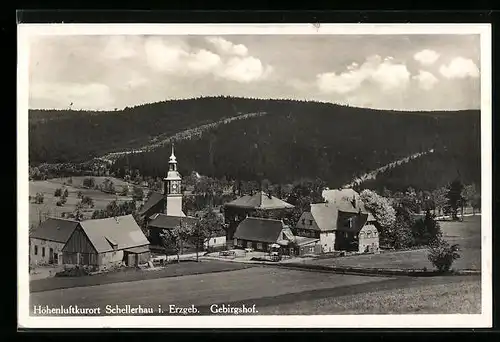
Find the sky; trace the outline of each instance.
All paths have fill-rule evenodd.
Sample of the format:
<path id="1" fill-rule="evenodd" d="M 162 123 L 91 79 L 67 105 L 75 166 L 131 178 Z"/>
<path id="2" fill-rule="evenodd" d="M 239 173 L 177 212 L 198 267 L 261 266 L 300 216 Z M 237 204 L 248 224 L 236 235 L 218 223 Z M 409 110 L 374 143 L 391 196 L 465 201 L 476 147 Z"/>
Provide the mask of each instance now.
<path id="1" fill-rule="evenodd" d="M 78 35 L 52 36 L 33 36 L 30 41 L 29 76 L 29 107 L 33 109 L 66 109 L 111 110 L 172 99 L 225 95 L 243 97 L 302 99 L 345 104 L 358 107 L 404 110 L 441 110 L 478 109 L 480 105 L 480 48 L 479 35 L 434 35 L 245 35 L 211 36 L 188 35 L 180 36 L 111 35 L 87 36 Z"/>

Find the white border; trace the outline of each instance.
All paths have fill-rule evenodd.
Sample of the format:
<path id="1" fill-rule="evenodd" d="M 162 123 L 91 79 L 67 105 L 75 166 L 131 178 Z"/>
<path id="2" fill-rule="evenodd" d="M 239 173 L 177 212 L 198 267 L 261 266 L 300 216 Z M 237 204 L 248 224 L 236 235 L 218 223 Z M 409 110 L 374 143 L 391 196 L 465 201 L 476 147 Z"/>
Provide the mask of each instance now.
<path id="1" fill-rule="evenodd" d="M 318 28 L 310 24 L 119 24 L 19 24 L 18 29 L 18 70 L 17 101 L 18 107 L 17 120 L 18 215 L 18 327 L 23 328 L 103 328 L 107 327 L 118 328 L 339 328 L 353 327 L 360 328 L 451 328 L 466 327 L 471 328 L 492 327 L 492 241 L 491 237 L 492 225 L 492 168 L 491 161 L 492 153 L 491 120 L 492 116 L 491 79 L 491 25 L 487 24 L 323 24 Z M 363 315 L 363 320 L 356 316 L 343 315 L 321 316 L 261 316 L 149 317 L 37 317 L 29 316 L 28 227 L 29 196 L 28 175 L 28 93 L 29 37 L 35 35 L 183 35 L 187 34 L 196 35 L 283 35 L 324 35 L 329 34 L 362 35 L 375 34 L 481 34 L 481 119 L 482 193 L 482 315 Z"/>

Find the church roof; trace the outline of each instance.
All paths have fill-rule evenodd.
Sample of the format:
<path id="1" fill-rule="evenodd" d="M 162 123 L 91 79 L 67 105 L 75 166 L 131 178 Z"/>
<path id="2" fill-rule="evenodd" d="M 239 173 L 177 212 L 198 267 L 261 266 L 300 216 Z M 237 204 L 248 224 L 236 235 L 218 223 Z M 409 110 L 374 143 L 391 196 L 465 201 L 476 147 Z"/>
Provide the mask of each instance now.
<path id="1" fill-rule="evenodd" d="M 172 216 L 160 213 L 161 214 L 156 214 L 151 217 L 151 220 L 148 225 L 149 227 L 165 229 L 173 229 L 178 227 L 182 223 L 193 224 L 198 220 L 192 217 L 188 217 Z"/>
<path id="2" fill-rule="evenodd" d="M 153 192 L 139 212 L 140 215 L 148 214 L 146 213 L 162 201 L 164 201 L 164 197 L 161 193 L 155 192 Z"/>
<path id="3" fill-rule="evenodd" d="M 293 208 L 294 206 L 274 196 L 269 195 L 262 191 L 260 191 L 252 196 L 246 195 L 241 197 L 226 204 L 225 206 L 242 208 L 257 209 L 267 210 L 278 209 L 284 209 Z"/>

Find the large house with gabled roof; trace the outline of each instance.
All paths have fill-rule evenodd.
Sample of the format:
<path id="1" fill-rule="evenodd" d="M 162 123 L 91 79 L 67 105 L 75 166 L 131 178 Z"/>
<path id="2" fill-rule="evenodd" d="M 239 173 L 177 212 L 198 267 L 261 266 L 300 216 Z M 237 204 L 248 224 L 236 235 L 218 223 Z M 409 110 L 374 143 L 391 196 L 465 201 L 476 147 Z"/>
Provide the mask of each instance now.
<path id="1" fill-rule="evenodd" d="M 294 208 L 292 204 L 286 202 L 270 194 L 263 191 L 260 191 L 252 195 L 246 195 L 236 199 L 224 205 L 224 215 L 226 227 L 226 237 L 228 242 L 233 241 L 235 231 L 240 223 L 247 217 L 259 211 L 273 212 L 275 217 L 279 218 L 281 213 Z"/>
<path id="2" fill-rule="evenodd" d="M 295 235 L 298 236 L 318 239 L 322 253 L 334 252 L 335 251 L 364 252 L 368 250 L 374 252 L 378 251 L 379 247 L 378 232 L 375 225 L 375 220 L 372 214 L 367 211 L 357 192 L 351 189 L 342 189 L 340 190 L 326 190 L 322 192 L 325 202 L 312 204 L 309 212 L 304 212 L 301 216 L 295 228 Z"/>

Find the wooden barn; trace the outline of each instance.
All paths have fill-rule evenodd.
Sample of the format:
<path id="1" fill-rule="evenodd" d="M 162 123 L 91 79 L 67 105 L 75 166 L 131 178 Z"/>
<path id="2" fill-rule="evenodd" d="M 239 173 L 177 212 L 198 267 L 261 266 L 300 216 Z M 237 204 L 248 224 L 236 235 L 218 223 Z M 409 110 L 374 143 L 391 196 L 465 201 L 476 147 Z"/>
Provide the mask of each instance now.
<path id="1" fill-rule="evenodd" d="M 68 240 L 62 251 L 64 264 L 74 265 L 97 266 L 99 267 L 108 266 L 124 263 L 129 266 L 135 266 L 148 261 L 150 257 L 149 242 L 148 240 L 134 219 L 132 215 L 126 215 L 117 217 L 93 220 L 81 221 Z"/>

